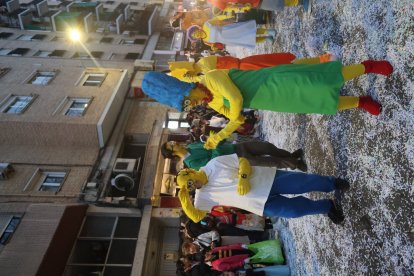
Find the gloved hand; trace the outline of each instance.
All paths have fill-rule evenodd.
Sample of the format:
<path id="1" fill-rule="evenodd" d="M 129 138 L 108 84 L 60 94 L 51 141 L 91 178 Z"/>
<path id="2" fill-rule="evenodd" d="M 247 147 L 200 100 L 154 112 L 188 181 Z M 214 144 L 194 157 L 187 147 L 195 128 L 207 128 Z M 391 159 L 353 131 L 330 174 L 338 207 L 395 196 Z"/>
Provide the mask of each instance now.
<path id="1" fill-rule="evenodd" d="M 220 142 L 220 137 L 217 136 L 217 134 L 213 134 L 212 136 L 211 134 L 204 145 L 204 148 L 208 150 L 215 149 Z"/>
<path id="2" fill-rule="evenodd" d="M 238 186 L 238 191 L 237 189 L 238 194 L 242 196 L 247 194 L 250 190 L 250 183 L 248 179 L 246 178 L 241 178 L 240 176 Z"/>
<path id="3" fill-rule="evenodd" d="M 243 195 L 247 194 L 250 190 L 250 184 L 249 179 L 251 172 L 251 167 L 249 161 L 245 158 L 240 156 L 239 161 L 239 170 L 238 172 L 239 176 L 238 191 L 239 195 Z"/>

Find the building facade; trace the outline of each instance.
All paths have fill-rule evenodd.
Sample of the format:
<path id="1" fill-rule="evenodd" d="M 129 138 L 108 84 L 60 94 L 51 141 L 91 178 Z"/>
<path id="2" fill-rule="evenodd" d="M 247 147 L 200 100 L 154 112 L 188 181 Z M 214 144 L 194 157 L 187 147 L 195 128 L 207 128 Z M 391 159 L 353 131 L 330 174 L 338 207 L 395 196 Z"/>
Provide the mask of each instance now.
<path id="1" fill-rule="evenodd" d="M 44 1 L 2 1 L 0 21 L 0 103 L 0 271 L 9 275 L 76 275 L 92 273 L 99 275 L 174 275 L 178 250 L 179 204 L 176 198 L 175 185 L 167 185 L 165 179 L 171 177 L 170 163 L 162 158 L 159 151 L 160 145 L 175 135 L 185 131 L 184 114 L 169 109 L 147 98 L 139 88 L 145 70 L 166 69 L 168 60 L 174 60 L 177 49 L 182 49 L 183 45 L 172 40 L 177 37 L 167 24 L 174 7 L 171 3 L 131 1 L 106 1 L 85 5 L 64 2 L 48 3 Z M 64 19 L 74 23 L 81 31 L 81 40 L 71 41 L 63 25 Z"/>

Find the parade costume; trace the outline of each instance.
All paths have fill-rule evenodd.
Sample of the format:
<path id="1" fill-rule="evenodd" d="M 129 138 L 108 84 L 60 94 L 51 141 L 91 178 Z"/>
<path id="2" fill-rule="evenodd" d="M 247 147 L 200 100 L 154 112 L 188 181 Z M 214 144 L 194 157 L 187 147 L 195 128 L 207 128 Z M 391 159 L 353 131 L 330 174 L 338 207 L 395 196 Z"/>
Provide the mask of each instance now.
<path id="1" fill-rule="evenodd" d="M 369 97 L 360 97 L 355 100 L 346 100 L 350 98 L 338 95 L 345 81 L 367 73 L 375 73 L 385 75 L 391 74 L 393 70 L 392 66 L 386 61 L 369 61 L 359 64 L 344 66 L 338 61 L 333 61 L 319 64 L 296 64 L 282 65 L 255 70 L 215 70 L 208 72 L 202 82 L 211 95 L 208 100 L 208 106 L 227 117 L 230 121 L 224 129 L 218 133 L 210 136 L 205 146 L 208 149 L 215 148 L 219 142 L 231 135 L 243 122 L 244 118 L 240 113 L 243 108 L 252 108 L 280 112 L 299 113 L 334 114 L 339 110 L 360 107 L 374 115 L 380 114 L 381 106 Z M 195 84 L 185 83 L 161 73 L 147 72 L 144 77 L 142 88 L 147 95 L 171 106 L 178 107 L 181 111 L 184 98 L 193 99 L 196 92 L 200 91 Z M 178 97 L 171 96 L 175 86 L 186 87 L 186 93 L 181 90 Z M 168 81 L 168 89 L 163 92 L 164 96 L 159 93 L 160 89 L 154 89 L 160 81 L 162 87 Z M 165 97 L 171 97 L 173 101 L 165 101 Z"/>
<path id="2" fill-rule="evenodd" d="M 257 28 L 256 21 L 252 20 L 242 22 L 223 24 L 216 20 L 209 20 L 203 24 L 203 30 L 205 34 L 204 41 L 211 43 L 222 43 L 228 46 L 238 46 L 253 49 L 251 48 L 255 48 L 256 44 Z"/>
<path id="3" fill-rule="evenodd" d="M 283 64 L 289 64 L 295 60 L 296 56 L 290 53 L 274 53 L 270 54 L 255 55 L 244 58 L 238 58 L 230 56 L 211 56 L 200 58 L 198 62 L 189 62 L 183 61 L 173 62 L 169 62 L 169 68 L 171 72 L 171 75 L 183 81 L 190 82 L 199 82 L 205 74 L 214 69 L 229 69 L 252 70 L 275 66 Z"/>
<path id="4" fill-rule="evenodd" d="M 268 240 L 248 245 L 236 244 L 225 246 L 217 247 L 211 250 L 210 253 L 211 264 L 214 269 L 220 271 L 230 271 L 241 268 L 243 267 L 245 263 L 271 263 L 282 264 L 284 260 L 279 240 Z"/>
<path id="5" fill-rule="evenodd" d="M 242 11 L 246 11 L 252 8 L 256 8 L 266 10 L 279 10 L 285 7 L 293 7 L 297 6 L 301 4 L 301 0 L 261 0 L 263 1 L 257 0 L 207 0 L 211 5 L 223 11 L 227 12 L 231 12 L 235 11 L 238 12 Z"/>
<path id="6" fill-rule="evenodd" d="M 256 141 L 244 142 L 236 144 L 221 143 L 214 149 L 210 150 L 206 150 L 203 143 L 194 143 L 187 145 L 187 151 L 191 154 L 185 157 L 183 161 L 186 166 L 197 170 L 204 166 L 212 159 L 218 156 L 227 155 L 236 153 L 240 157 L 244 157 L 249 160 L 252 164 L 259 166 L 276 166 L 280 168 L 286 168 L 295 169 L 299 167 L 303 169 L 302 161 L 299 152 L 293 153 L 280 149 L 268 142 Z"/>
<path id="7" fill-rule="evenodd" d="M 180 171 L 177 177 L 177 182 L 181 188 L 178 195 L 184 212 L 191 220 L 197 222 L 203 219 L 210 209 L 216 205 L 226 205 L 239 208 L 261 216 L 273 216 L 291 218 L 317 214 L 328 214 L 336 209 L 331 200 L 325 199 L 314 201 L 301 196 L 292 198 L 282 196 L 282 194 L 300 194 L 314 191 L 325 192 L 331 192 L 336 188 L 334 177 L 277 170 L 273 167 L 251 167 L 248 161 L 243 158 L 238 159 L 236 154 L 217 157 L 212 160 L 198 172 L 186 170 Z M 206 183 L 195 190 L 194 207 L 191 202 L 187 188 L 190 183 Z"/>

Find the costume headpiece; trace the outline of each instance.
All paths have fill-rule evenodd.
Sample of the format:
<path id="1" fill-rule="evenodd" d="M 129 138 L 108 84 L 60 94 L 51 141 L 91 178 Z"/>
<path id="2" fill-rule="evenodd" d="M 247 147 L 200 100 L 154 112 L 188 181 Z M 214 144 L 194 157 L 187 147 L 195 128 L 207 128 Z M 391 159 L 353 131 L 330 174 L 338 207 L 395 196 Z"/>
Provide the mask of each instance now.
<path id="1" fill-rule="evenodd" d="M 183 105 L 184 97 L 188 96 L 190 92 L 196 85 L 193 83 L 189 83 L 183 82 L 175 78 L 160 72 L 147 72 L 144 76 L 142 83 L 142 89 L 145 94 L 152 98 L 161 103 L 172 107 L 180 111 L 184 110 L 183 109 Z"/>

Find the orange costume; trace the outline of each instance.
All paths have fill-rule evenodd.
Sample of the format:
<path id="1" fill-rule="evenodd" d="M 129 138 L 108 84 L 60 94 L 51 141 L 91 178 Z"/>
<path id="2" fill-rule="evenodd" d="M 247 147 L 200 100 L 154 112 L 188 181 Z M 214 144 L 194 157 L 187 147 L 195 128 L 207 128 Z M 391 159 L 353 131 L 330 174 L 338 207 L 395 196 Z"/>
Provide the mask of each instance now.
<path id="1" fill-rule="evenodd" d="M 253 70 L 285 64 L 290 64 L 294 59 L 295 61 L 296 56 L 290 53 L 275 53 L 271 54 L 267 54 L 255 55 L 239 59 L 234 57 L 230 56 L 217 57 L 216 69 L 231 69 L 233 68 L 243 70 Z"/>
<path id="2" fill-rule="evenodd" d="M 285 64 L 291 64 L 296 57 L 291 53 L 274 53 L 268 54 L 255 55 L 240 59 L 232 56 L 210 56 L 201 58 L 197 63 L 184 61 L 180 62 L 170 62 L 169 67 L 171 71 L 171 75 L 185 82 L 199 82 L 203 77 L 203 75 L 212 70 L 217 69 L 231 69 L 233 68 L 243 70 L 253 70 Z"/>
<path id="3" fill-rule="evenodd" d="M 225 10 L 227 6 L 232 5 L 240 5 L 244 6 L 248 4 L 252 7 L 257 8 L 260 4 L 260 0 L 208 0 L 208 1 L 212 6 L 216 7 L 221 10 Z"/>

